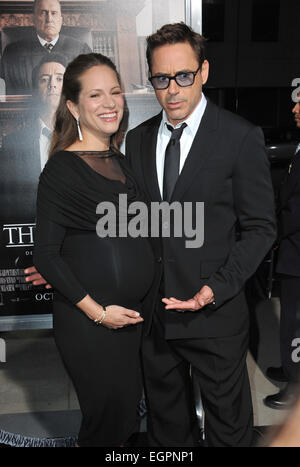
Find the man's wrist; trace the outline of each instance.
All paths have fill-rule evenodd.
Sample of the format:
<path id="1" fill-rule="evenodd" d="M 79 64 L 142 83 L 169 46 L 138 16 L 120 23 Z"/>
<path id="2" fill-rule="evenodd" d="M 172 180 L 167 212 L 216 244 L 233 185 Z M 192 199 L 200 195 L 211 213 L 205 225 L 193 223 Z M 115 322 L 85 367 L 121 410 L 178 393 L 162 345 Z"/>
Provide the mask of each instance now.
<path id="1" fill-rule="evenodd" d="M 211 301 L 208 304 L 208 305 L 213 306 L 217 305 L 216 304 L 214 292 L 211 286 L 207 284 L 206 283 L 206 288 L 207 286 L 210 290 L 212 295 L 211 297 Z"/>

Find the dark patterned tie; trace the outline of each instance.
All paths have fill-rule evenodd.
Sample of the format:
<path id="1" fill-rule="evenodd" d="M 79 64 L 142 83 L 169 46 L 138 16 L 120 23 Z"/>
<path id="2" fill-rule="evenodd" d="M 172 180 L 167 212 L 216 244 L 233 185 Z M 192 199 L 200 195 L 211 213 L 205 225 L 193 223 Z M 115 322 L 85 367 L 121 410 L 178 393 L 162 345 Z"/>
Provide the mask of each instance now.
<path id="1" fill-rule="evenodd" d="M 46 48 L 49 53 L 50 53 L 53 47 L 54 47 L 52 43 L 45 43 L 44 46 Z"/>
<path id="2" fill-rule="evenodd" d="M 42 132 L 43 135 L 50 139 L 52 138 L 52 136 L 53 132 L 46 127 L 43 127 Z"/>
<path id="3" fill-rule="evenodd" d="M 175 185 L 179 175 L 180 159 L 180 139 L 183 131 L 187 124 L 183 123 L 180 128 L 175 129 L 169 125 L 167 125 L 168 130 L 172 132 L 171 137 L 167 146 L 165 154 L 164 172 L 163 185 L 163 200 L 170 201 Z"/>

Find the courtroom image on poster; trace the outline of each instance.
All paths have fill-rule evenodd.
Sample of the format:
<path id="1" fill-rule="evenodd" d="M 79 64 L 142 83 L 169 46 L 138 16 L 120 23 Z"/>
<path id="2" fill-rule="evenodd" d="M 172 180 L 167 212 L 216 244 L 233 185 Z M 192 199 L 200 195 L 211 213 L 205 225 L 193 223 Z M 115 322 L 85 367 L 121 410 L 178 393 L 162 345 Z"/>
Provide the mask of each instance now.
<path id="1" fill-rule="evenodd" d="M 90 28 L 67 27 L 63 28 L 63 18 L 61 5 L 58 0 L 36 0 L 28 5 L 26 14 L 21 15 L 15 14 L 13 20 L 10 15 L 8 21 L 8 27 L 2 27 L 2 42 L 1 77 L 5 82 L 7 95 L 30 95 L 32 91 L 32 71 L 44 57 L 52 53 L 59 53 L 64 55 L 67 63 L 80 54 L 92 52 L 89 44 L 91 40 Z M 5 14 L 3 15 L 4 25 L 6 19 Z M 5 7 L 1 10 L 5 12 Z"/>
<path id="2" fill-rule="evenodd" d="M 33 286 L 25 283 L 25 275 L 19 268 L 32 266 L 32 251 L 34 244 L 34 225 L 36 206 L 36 198 L 39 176 L 47 161 L 53 127 L 53 120 L 60 98 L 64 73 L 66 66 L 66 61 L 63 55 L 53 53 L 45 55 L 34 69 L 32 75 L 33 86 L 30 117 L 24 127 L 12 132 L 3 138 L 0 159 L 0 194 L 1 198 L 0 215 L 3 225 L 1 236 L 1 250 L 6 252 L 1 257 L 0 272 L 2 284 L 2 292 L 15 292 L 20 302 L 20 291 L 23 296 L 22 301 L 28 301 L 37 292 Z M 18 311 L 23 307 L 18 306 Z M 31 236 L 28 244 L 28 236 Z M 5 257 L 7 262 L 3 262 Z"/>
<path id="3" fill-rule="evenodd" d="M 45 0 L 23 1 L 10 0 L 0 3 L 1 58 L 0 77 L 6 89 L 6 95 L 11 96 L 19 95 L 23 96 L 30 95 L 32 91 L 32 71 L 46 54 L 57 53 L 64 55 L 67 63 L 80 54 L 92 52 L 101 53 L 109 57 L 115 64 L 121 76 L 126 93 L 140 92 L 147 93 L 154 93 L 148 79 L 148 72 L 145 55 L 146 45 L 145 38 L 165 23 L 181 21 L 185 21 L 185 0 L 166 0 L 162 2 L 158 0 L 92 0 L 88 1 L 76 0 Z"/>
<path id="4" fill-rule="evenodd" d="M 0 314 L 31 314 L 37 301 L 39 313 L 48 312 L 51 295 L 45 292 L 45 299 L 36 298 L 36 287 L 26 283 L 23 268 L 31 266 L 34 243 L 37 186 L 40 174 L 48 159 L 54 125 L 54 118 L 61 94 L 64 72 L 69 62 L 79 54 L 94 52 L 108 56 L 115 64 L 120 74 L 129 115 L 124 133 L 161 110 L 149 80 L 146 59 L 146 37 L 166 22 L 185 21 L 185 0 L 167 0 L 163 3 L 158 0 L 92 0 L 88 1 L 68 0 L 48 0 L 22 1 L 8 0 L 0 3 L 0 54 L 0 257 Z M 120 148 L 124 153 L 124 142 Z M 32 234 L 32 239 L 26 238 Z"/>

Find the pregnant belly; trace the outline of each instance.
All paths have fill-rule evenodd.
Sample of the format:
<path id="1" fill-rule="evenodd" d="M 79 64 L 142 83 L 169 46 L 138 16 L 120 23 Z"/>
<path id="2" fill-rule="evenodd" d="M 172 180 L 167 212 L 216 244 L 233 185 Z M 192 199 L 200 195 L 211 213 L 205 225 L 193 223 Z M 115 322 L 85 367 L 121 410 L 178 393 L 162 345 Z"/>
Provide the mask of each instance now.
<path id="1" fill-rule="evenodd" d="M 116 304 L 127 306 L 133 306 L 141 301 L 151 286 L 154 273 L 154 261 L 151 248 L 146 238 L 99 238 L 95 233 L 71 235 L 66 237 L 61 253 L 63 257 L 88 293 L 97 301 L 105 305 Z"/>

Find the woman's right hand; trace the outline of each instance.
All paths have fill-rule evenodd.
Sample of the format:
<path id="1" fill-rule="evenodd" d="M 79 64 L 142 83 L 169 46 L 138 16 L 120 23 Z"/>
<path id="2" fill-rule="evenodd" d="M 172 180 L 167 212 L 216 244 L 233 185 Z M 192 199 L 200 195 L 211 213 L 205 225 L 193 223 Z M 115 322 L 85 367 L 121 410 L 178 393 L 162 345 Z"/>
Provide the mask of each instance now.
<path id="1" fill-rule="evenodd" d="M 106 315 L 104 319 L 101 324 L 111 329 L 119 329 L 129 325 L 133 325 L 144 321 L 140 314 L 134 310 L 128 309 L 121 306 L 115 305 L 110 305 L 106 307 Z"/>

